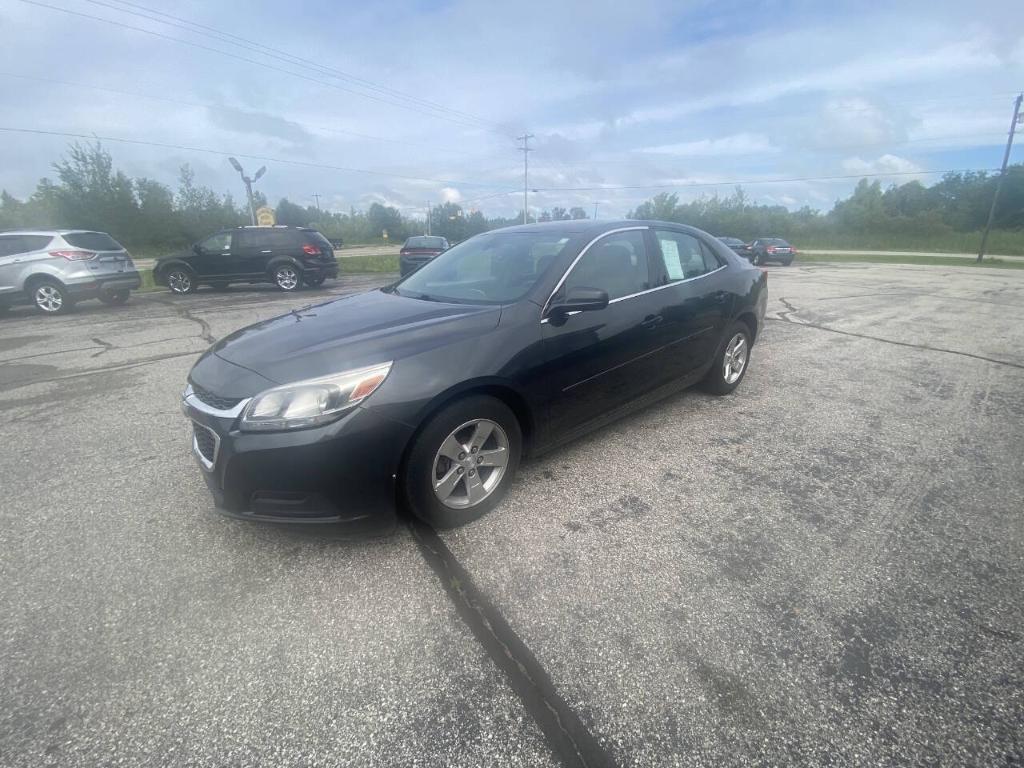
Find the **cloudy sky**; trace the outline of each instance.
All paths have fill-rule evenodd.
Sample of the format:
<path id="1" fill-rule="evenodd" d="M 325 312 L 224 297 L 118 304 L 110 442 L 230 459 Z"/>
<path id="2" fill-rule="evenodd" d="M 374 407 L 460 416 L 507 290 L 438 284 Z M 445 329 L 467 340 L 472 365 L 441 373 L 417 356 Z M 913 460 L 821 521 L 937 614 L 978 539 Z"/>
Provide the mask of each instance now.
<path id="1" fill-rule="evenodd" d="M 878 2 L 637 0 L 509 3 L 431 0 L 378 2 L 174 0 L 0 0 L 0 127 L 104 137 L 119 169 L 175 186 L 180 165 L 190 162 L 201 182 L 239 197 L 241 188 L 223 153 L 234 153 L 251 170 L 265 163 L 269 170 L 259 186 L 273 202 L 280 198 L 339 209 L 385 201 L 413 215 L 428 202 L 455 200 L 493 215 L 521 210 L 522 160 L 515 137 L 527 131 L 536 135 L 530 159 L 531 208 L 579 205 L 615 217 L 661 190 L 677 191 L 683 199 L 730 189 L 737 180 L 756 201 L 825 208 L 850 191 L 855 179 L 794 180 L 890 173 L 883 181 L 939 178 L 928 171 L 998 167 L 1015 92 L 1024 86 L 1024 1 Z M 0 131 L 0 186 L 23 198 L 72 140 L 66 136 Z"/>

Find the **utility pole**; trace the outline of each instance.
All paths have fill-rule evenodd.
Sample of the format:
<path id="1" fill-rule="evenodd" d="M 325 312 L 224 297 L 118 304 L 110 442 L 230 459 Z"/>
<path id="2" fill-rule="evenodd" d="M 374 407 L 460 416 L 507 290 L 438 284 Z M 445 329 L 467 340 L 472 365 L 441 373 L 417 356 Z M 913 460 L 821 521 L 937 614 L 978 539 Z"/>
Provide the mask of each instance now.
<path id="1" fill-rule="evenodd" d="M 980 246 L 977 262 L 981 262 L 984 255 L 989 234 L 994 218 L 1000 194 L 1006 174 L 1006 170 L 1012 147 L 1016 126 L 1021 120 L 1020 110 L 1024 94 L 1018 94 L 1014 106 L 1013 116 L 1010 125 L 1007 144 L 1005 150 L 999 177 L 997 181 L 989 214 Z"/>
<path id="2" fill-rule="evenodd" d="M 255 208 L 252 188 L 252 184 L 260 179 L 266 171 L 266 166 L 261 167 L 252 178 L 248 177 L 237 159 L 233 157 L 229 157 L 229 161 L 234 169 L 239 173 L 246 187 L 248 203 L 251 220 L 251 224 L 255 227 L 256 221 Z"/>
<path id="3" fill-rule="evenodd" d="M 427 236 L 431 235 L 431 205 L 430 201 L 427 201 Z"/>
<path id="4" fill-rule="evenodd" d="M 598 217 L 598 202 L 595 202 L 594 207 L 594 214 L 593 218 L 596 220 Z"/>
<path id="5" fill-rule="evenodd" d="M 534 150 L 529 147 L 529 140 L 536 137 L 532 134 L 527 133 L 523 136 L 517 137 L 517 141 L 522 141 L 524 146 L 517 148 L 524 153 L 524 182 L 523 193 L 524 197 L 523 202 L 523 223 L 528 224 L 528 153 Z"/>
<path id="6" fill-rule="evenodd" d="M 319 202 L 320 197 L 320 193 L 313 193 L 312 195 L 315 200 L 315 204 L 319 214 L 323 214 L 322 213 Z"/>

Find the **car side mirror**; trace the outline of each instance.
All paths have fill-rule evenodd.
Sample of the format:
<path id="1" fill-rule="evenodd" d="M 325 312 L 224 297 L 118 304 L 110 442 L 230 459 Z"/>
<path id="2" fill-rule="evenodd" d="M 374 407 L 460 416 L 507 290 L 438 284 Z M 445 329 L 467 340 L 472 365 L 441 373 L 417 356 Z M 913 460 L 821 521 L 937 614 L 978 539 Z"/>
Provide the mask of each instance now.
<path id="1" fill-rule="evenodd" d="M 609 297 L 607 292 L 601 289 L 580 286 L 569 289 L 563 298 L 552 303 L 549 314 L 564 316 L 570 313 L 601 310 L 607 307 L 609 303 Z"/>

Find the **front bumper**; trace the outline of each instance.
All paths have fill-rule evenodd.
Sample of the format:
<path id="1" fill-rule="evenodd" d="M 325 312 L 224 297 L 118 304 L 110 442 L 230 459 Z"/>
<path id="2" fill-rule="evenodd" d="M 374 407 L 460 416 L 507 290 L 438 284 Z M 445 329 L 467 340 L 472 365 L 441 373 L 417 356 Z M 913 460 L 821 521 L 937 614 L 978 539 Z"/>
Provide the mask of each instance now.
<path id="1" fill-rule="evenodd" d="M 189 387 L 183 397 L 182 408 L 193 424 L 192 448 L 218 510 L 236 518 L 277 523 L 340 523 L 374 527 L 394 524 L 396 483 L 403 450 L 412 434 L 412 428 L 358 407 L 335 422 L 320 427 L 284 432 L 243 432 L 237 429 L 238 418 L 248 401 L 244 400 L 229 410 L 216 410 L 198 400 Z"/>

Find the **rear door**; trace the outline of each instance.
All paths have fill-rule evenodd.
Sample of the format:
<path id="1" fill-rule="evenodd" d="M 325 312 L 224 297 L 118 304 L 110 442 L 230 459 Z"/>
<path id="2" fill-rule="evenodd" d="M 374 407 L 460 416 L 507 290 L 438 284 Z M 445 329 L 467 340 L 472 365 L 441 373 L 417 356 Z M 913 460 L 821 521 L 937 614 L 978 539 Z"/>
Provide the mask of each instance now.
<path id="1" fill-rule="evenodd" d="M 713 358 L 725 322 L 731 311 L 731 293 L 726 290 L 725 265 L 706 244 L 693 235 L 665 228 L 654 228 L 653 235 L 658 285 L 663 287 L 654 293 L 659 314 L 664 320 L 659 330 L 660 340 L 666 352 L 662 360 L 674 379 L 699 369 Z"/>
<path id="2" fill-rule="evenodd" d="M 274 251 L 268 235 L 272 230 L 265 228 L 244 228 L 235 231 L 233 235 L 232 248 L 232 254 L 230 262 L 231 273 L 235 276 L 249 278 L 262 277 L 265 273 L 267 264 L 274 255 Z"/>
<path id="3" fill-rule="evenodd" d="M 552 316 L 541 321 L 545 348 L 545 377 L 550 388 L 547 425 L 553 435 L 564 433 L 600 417 L 665 381 L 657 355 L 660 344 L 657 300 L 652 298 L 652 280 L 645 236 L 646 226 L 609 233 L 589 246 L 554 293 L 555 300 L 574 286 L 603 289 L 609 293 L 610 304 L 603 310 L 582 312 L 565 317 Z"/>
<path id="4" fill-rule="evenodd" d="M 19 255 L 23 251 L 21 235 L 0 235 L 0 295 L 17 292 L 20 288 L 18 276 L 21 270 Z"/>

